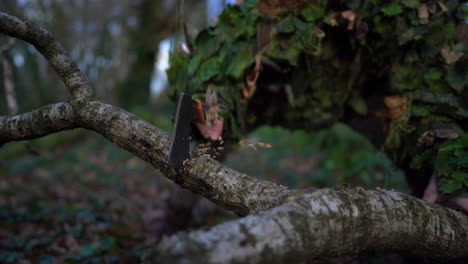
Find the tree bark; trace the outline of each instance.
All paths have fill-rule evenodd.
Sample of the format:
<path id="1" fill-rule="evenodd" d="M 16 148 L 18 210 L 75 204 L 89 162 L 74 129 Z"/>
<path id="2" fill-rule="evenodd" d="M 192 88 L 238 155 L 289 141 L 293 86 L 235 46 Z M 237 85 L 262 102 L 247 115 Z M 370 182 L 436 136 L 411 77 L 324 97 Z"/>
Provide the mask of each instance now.
<path id="1" fill-rule="evenodd" d="M 314 258 L 354 254 L 370 251 L 394 252 L 443 261 L 468 257 L 468 220 L 465 215 L 400 193 L 380 190 L 368 191 L 343 188 L 295 191 L 283 186 L 258 179 L 232 170 L 206 156 L 194 157 L 181 169 L 176 171 L 166 163 L 169 139 L 166 133 L 125 110 L 96 100 L 94 90 L 72 61 L 65 54 L 60 44 L 45 30 L 4 13 L 0 13 L 0 32 L 30 42 L 46 57 L 64 82 L 72 96 L 70 101 L 46 106 L 28 113 L 7 117 L 0 117 L 0 143 L 35 138 L 62 130 L 81 127 L 96 131 L 118 145 L 150 163 L 178 184 L 209 199 L 224 208 L 241 215 L 254 214 L 247 217 L 220 225 L 207 230 L 181 233 L 163 240 L 148 261 L 200 263 L 240 262 L 259 263 L 267 262 L 302 261 Z"/>
<path id="2" fill-rule="evenodd" d="M 353 255 L 364 252 L 397 252 L 412 256 L 423 257 L 437 261 L 445 261 L 468 256 L 468 218 L 462 214 L 398 192 L 383 190 L 367 191 L 342 187 L 331 189 L 321 189 L 313 192 L 295 196 L 282 205 L 272 209 L 234 221 L 221 224 L 206 230 L 179 233 L 162 240 L 154 254 L 148 258 L 148 263 L 298 263 L 304 260 L 339 256 Z"/>

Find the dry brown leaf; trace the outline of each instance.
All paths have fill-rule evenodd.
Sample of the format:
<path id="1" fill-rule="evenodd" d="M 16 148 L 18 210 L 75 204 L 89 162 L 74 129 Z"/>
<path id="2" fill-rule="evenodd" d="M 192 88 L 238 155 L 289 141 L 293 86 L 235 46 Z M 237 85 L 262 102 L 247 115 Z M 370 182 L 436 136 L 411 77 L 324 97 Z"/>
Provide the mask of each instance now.
<path id="1" fill-rule="evenodd" d="M 349 21 L 348 23 L 347 30 L 353 30 L 354 28 L 354 26 L 356 15 L 352 10 L 347 10 L 349 11 L 343 11 L 341 14 L 343 18 L 348 20 Z"/>
<path id="2" fill-rule="evenodd" d="M 457 131 L 453 129 L 447 128 L 442 128 L 438 129 L 434 129 L 435 133 L 436 136 L 440 138 L 446 138 L 453 139 L 458 138 L 459 135 Z"/>
<path id="3" fill-rule="evenodd" d="M 258 150 L 254 144 L 248 144 L 248 148 L 249 147 L 255 150 L 255 151 L 259 151 Z"/>
<path id="4" fill-rule="evenodd" d="M 426 4 L 422 4 L 418 9 L 418 16 L 420 20 L 421 24 L 427 24 L 429 21 L 429 14 L 428 9 Z"/>
<path id="5" fill-rule="evenodd" d="M 427 131 L 426 131 L 418 138 L 417 143 L 418 146 L 432 146 L 435 137 L 435 133 L 433 130 L 429 130 Z"/>
<path id="6" fill-rule="evenodd" d="M 355 21 L 356 17 L 357 17 L 355 12 L 351 10 L 346 10 L 348 11 L 345 11 L 333 14 L 332 15 L 330 18 L 330 25 L 333 26 L 338 26 L 339 24 L 338 20 L 341 18 L 348 20 L 347 30 L 353 30 L 355 26 Z"/>
<path id="7" fill-rule="evenodd" d="M 280 1 L 278 0 L 259 0 L 256 6 L 258 10 L 262 13 L 267 15 L 272 18 L 276 17 L 276 16 L 280 11 L 281 10 L 280 5 Z"/>
<path id="8" fill-rule="evenodd" d="M 244 145 L 248 143 L 248 140 L 241 140 L 237 143 L 239 143 L 239 145 Z"/>
<path id="9" fill-rule="evenodd" d="M 408 101 L 407 97 L 405 96 L 399 95 L 396 95 L 392 96 L 385 96 L 384 99 L 384 103 L 388 109 L 388 117 L 393 121 L 399 119 L 404 113 L 407 107 Z"/>
<path id="10" fill-rule="evenodd" d="M 464 54 L 463 52 L 459 51 L 451 50 L 450 48 L 446 47 L 441 49 L 441 56 L 446 60 L 444 61 L 448 64 L 452 64 L 458 61 Z"/>
<path id="11" fill-rule="evenodd" d="M 338 20 L 341 16 L 341 13 L 335 13 L 331 15 L 330 20 L 330 25 L 333 27 L 335 27 L 339 25 Z"/>
<path id="12" fill-rule="evenodd" d="M 458 137 L 459 135 L 457 131 L 453 129 L 449 128 L 440 128 L 436 129 L 432 129 L 428 130 L 421 134 L 417 141 L 418 146 L 428 146 L 426 147 L 432 146 L 435 138 L 441 138 L 446 139 L 446 138 L 450 139 L 454 139 Z"/>
<path id="13" fill-rule="evenodd" d="M 446 6 L 439 0 L 437 0 L 437 3 L 440 8 L 441 8 L 442 12 L 447 12 L 448 10 Z"/>
<path id="14" fill-rule="evenodd" d="M 265 147 L 265 143 L 261 142 L 258 142 L 257 145 L 261 147 Z"/>
<path id="15" fill-rule="evenodd" d="M 256 62 L 252 73 L 246 76 L 245 85 L 244 89 L 242 90 L 241 99 L 241 103 L 245 103 L 247 99 L 251 98 L 255 92 L 256 88 L 256 82 L 259 76 L 261 69 L 261 62 L 262 54 L 260 54 L 262 53 L 256 54 L 255 59 Z"/>
<path id="16" fill-rule="evenodd" d="M 265 143 L 265 148 L 272 148 L 272 144 L 268 143 L 266 145 Z"/>
<path id="17" fill-rule="evenodd" d="M 317 0 L 259 0 L 257 3 L 257 9 L 261 12 L 273 18 L 274 17 L 282 10 L 280 9 L 290 9 L 311 4 L 317 3 Z"/>

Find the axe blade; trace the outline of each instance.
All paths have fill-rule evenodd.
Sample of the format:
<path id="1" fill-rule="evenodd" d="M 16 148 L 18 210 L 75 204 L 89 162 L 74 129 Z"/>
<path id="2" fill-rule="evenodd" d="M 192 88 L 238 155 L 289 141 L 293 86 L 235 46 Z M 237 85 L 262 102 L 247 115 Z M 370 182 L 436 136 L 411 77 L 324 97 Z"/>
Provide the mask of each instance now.
<path id="1" fill-rule="evenodd" d="M 168 161 L 167 159 L 168 164 L 174 168 L 179 168 L 183 165 L 183 161 L 190 158 L 189 151 L 190 153 L 189 145 L 190 137 L 192 133 L 192 127 L 191 123 L 197 119 L 197 113 L 195 107 L 195 102 L 190 94 L 182 92 L 179 96 L 177 102 L 173 133 L 171 136 L 169 150 Z"/>

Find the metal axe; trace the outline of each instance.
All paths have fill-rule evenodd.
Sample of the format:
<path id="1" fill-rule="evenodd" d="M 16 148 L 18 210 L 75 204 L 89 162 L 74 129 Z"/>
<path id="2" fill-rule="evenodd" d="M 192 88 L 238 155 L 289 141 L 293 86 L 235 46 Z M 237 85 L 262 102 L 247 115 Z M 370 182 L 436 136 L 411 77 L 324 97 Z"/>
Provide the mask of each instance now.
<path id="1" fill-rule="evenodd" d="M 176 169 L 182 167 L 184 160 L 188 160 L 190 157 L 190 149 L 189 145 L 190 137 L 192 134 L 192 123 L 195 122 L 205 123 L 205 119 L 206 107 L 198 100 L 193 100 L 191 95 L 183 92 L 181 92 L 178 98 L 177 102 L 173 133 L 172 133 L 170 141 L 168 160 L 167 161 L 169 165 Z"/>

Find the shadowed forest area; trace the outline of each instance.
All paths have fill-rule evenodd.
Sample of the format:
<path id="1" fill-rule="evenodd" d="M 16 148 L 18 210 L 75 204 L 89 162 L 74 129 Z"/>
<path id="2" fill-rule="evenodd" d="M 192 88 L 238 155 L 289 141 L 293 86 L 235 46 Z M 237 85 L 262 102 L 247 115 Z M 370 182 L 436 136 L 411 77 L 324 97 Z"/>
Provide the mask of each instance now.
<path id="1" fill-rule="evenodd" d="M 152 157 L 146 147 L 151 144 L 157 155 L 166 157 L 167 146 L 161 150 L 151 142 L 114 140 L 115 132 L 102 132 L 80 115 L 78 128 L 32 136 L 9 136 L 22 128 L 7 132 L 7 122 L 0 130 L 0 263 L 159 263 L 155 259 L 170 263 L 176 258 L 157 258 L 161 241 L 169 243 L 172 235 L 195 230 L 207 230 L 280 205 L 257 205 L 248 199 L 269 189 L 262 186 L 239 188 L 240 201 L 223 200 L 223 184 L 183 181 L 197 169 L 196 162 L 208 156 L 236 171 L 253 177 L 307 193 L 322 188 L 368 190 L 393 190 L 419 198 L 424 208 L 440 205 L 463 219 L 468 212 L 468 139 L 466 135 L 468 114 L 467 93 L 467 31 L 468 7 L 464 1 L 291 1 L 247 0 L 243 1 L 125 0 L 96 1 L 86 0 L 2 0 L 0 11 L 33 23 L 50 32 L 94 88 L 97 100 L 122 108 L 169 134 L 173 133 L 177 98 L 182 91 L 208 106 L 206 123 L 193 125 L 190 160 L 174 173 Z M 0 40 L 0 116 L 13 116 L 60 102 L 74 104 L 75 98 L 70 99 L 70 86 L 44 56 L 29 43 L 1 35 Z M 430 263 L 435 259 L 370 249 L 351 254 L 329 254 L 323 259 L 310 255 L 298 260 L 292 255 L 293 263 Z M 221 167 L 213 169 L 207 164 L 205 175 L 230 174 Z M 462 233 L 456 242 L 440 242 L 444 246 L 458 245 L 468 241 Z M 246 263 L 268 263 L 268 257 L 247 259 Z M 289 193 L 271 199 L 293 201 Z M 132 144 L 146 153 L 141 155 L 127 146 Z M 216 131 L 210 123 L 221 124 L 222 131 Z M 206 263 L 194 257 L 192 263 Z M 253 195 L 241 196 L 254 188 Z"/>

